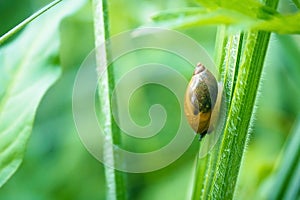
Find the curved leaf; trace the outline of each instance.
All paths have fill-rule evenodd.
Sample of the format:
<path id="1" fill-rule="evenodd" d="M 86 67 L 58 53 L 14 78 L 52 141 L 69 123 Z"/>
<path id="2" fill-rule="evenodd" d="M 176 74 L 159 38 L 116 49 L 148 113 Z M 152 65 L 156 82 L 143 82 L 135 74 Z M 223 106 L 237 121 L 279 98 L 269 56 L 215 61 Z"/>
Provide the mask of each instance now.
<path id="1" fill-rule="evenodd" d="M 41 99 L 49 87 L 56 81 L 60 74 L 59 61 L 59 26 L 60 22 L 66 15 L 71 13 L 77 9 L 82 4 L 82 0 L 76 1 L 65 1 L 61 4 L 29 25 L 24 31 L 16 40 L 0 49 L 0 187 L 10 178 L 17 169 L 21 163 L 32 128 L 36 110 Z"/>
<path id="2" fill-rule="evenodd" d="M 300 12 L 295 13 L 291 14 L 281 14 L 274 11 L 270 8 L 266 6 L 262 7 L 254 7 L 243 10 L 244 6 L 236 7 L 241 4 L 238 4 L 233 7 L 229 8 L 228 5 L 221 7 L 215 7 L 201 8 L 197 7 L 191 8 L 185 8 L 178 10 L 168 11 L 164 11 L 159 13 L 153 17 L 155 23 L 160 26 L 165 26 L 173 28 L 182 28 L 205 25 L 215 25 L 224 24 L 234 29 L 239 30 L 259 30 L 263 31 L 274 32 L 284 34 L 300 34 L 300 26 L 299 22 L 300 18 Z"/>

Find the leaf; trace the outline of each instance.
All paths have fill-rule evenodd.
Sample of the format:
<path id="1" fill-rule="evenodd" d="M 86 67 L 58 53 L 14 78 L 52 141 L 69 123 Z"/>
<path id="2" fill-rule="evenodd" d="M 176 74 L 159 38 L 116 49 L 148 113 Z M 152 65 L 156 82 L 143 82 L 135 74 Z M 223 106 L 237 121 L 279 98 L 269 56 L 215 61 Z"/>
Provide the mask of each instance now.
<path id="1" fill-rule="evenodd" d="M 271 32 L 275 32 L 283 34 L 300 34 L 300 26 L 299 22 L 300 18 L 300 12 L 293 14 L 281 14 L 270 8 L 259 3 L 252 1 L 246 4 L 238 3 L 234 4 L 230 1 L 220 1 L 220 5 L 210 1 L 206 1 L 202 4 L 207 8 L 202 8 L 196 7 L 170 11 L 164 11 L 159 13 L 152 18 L 157 26 L 163 26 L 173 28 L 183 28 L 206 25 L 216 25 L 223 24 L 229 26 L 234 30 L 240 30 L 244 31 L 249 30 L 258 30 Z"/>
<path id="2" fill-rule="evenodd" d="M 0 45 L 6 41 L 8 39 L 19 31 L 27 25 L 32 21 L 51 8 L 63 0 L 55 0 L 44 7 L 35 13 L 31 15 L 31 16 L 27 18 L 19 24 L 2 36 L 0 38 Z"/>
<path id="3" fill-rule="evenodd" d="M 300 34 L 300 23 L 299 25 L 300 17 L 300 12 L 296 13 L 287 15 L 275 16 L 269 20 L 265 21 L 260 21 L 262 22 L 256 23 L 253 27 L 253 29 L 280 33 L 281 34 Z"/>
<path id="4" fill-rule="evenodd" d="M 300 1 L 298 0 L 293 0 L 294 3 L 299 10 L 300 7 Z"/>
<path id="5" fill-rule="evenodd" d="M 25 150 L 32 128 L 36 110 L 41 99 L 49 87 L 56 81 L 59 76 L 61 71 L 59 67 L 59 25 L 61 20 L 67 15 L 75 11 L 83 2 L 83 0 L 73 1 L 65 1 L 54 8 L 28 26 L 20 36 L 14 41 L 4 46 L 0 50 L 0 187 L 9 179 L 21 164 Z"/>
<path id="6" fill-rule="evenodd" d="M 234 0 L 230 1 L 222 0 L 213 0 L 209 1 L 203 0 L 197 0 L 198 3 L 209 9 L 214 10 L 220 8 L 221 8 L 238 12 L 253 18 L 267 18 L 271 14 L 275 14 L 278 12 L 277 11 L 271 8 L 264 5 L 260 2 L 256 0 Z"/>
<path id="7" fill-rule="evenodd" d="M 299 197 L 300 183 L 299 179 L 300 171 L 300 117 L 298 117 L 287 141 L 283 149 L 284 149 L 282 153 L 280 165 L 276 167 L 275 172 L 271 178 L 271 180 L 273 179 L 270 189 L 268 193 L 271 200 L 282 199 L 296 199 Z"/>
<path id="8" fill-rule="evenodd" d="M 161 12 L 153 17 L 154 23 L 155 21 L 157 25 L 170 27 L 175 28 L 184 28 L 196 26 L 215 24 L 235 25 L 239 25 L 241 29 L 250 26 L 254 26 L 250 23 L 254 23 L 253 22 L 252 18 L 241 13 L 235 11 L 224 9 L 218 9 L 214 10 L 199 8 L 188 8 L 172 11 L 165 11 Z"/>

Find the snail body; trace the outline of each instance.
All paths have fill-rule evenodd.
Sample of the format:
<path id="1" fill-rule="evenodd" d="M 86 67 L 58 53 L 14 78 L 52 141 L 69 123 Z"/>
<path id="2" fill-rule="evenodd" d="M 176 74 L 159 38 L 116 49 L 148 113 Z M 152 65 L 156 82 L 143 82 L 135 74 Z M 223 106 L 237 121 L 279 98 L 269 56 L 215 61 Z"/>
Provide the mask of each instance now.
<path id="1" fill-rule="evenodd" d="M 218 84 L 215 78 L 212 73 L 201 64 L 198 64 L 195 69 L 191 80 L 188 85 L 185 96 L 184 107 L 185 114 L 187 118 L 188 122 L 194 131 L 198 134 L 200 134 L 200 141 L 209 131 L 209 127 L 212 114 L 218 95 Z"/>

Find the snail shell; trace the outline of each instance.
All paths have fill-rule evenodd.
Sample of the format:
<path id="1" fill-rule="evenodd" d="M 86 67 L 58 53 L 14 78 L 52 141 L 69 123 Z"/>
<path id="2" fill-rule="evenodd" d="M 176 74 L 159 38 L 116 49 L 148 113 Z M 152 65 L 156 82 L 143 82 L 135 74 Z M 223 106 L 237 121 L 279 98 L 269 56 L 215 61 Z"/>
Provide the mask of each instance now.
<path id="1" fill-rule="evenodd" d="M 200 139 L 202 139 L 207 133 L 209 129 L 210 121 L 213 109 L 216 103 L 217 98 L 218 94 L 218 84 L 215 78 L 211 72 L 206 69 L 204 65 L 198 64 L 190 81 L 187 88 L 185 96 L 184 107 L 185 114 L 190 125 L 197 134 L 200 134 Z"/>

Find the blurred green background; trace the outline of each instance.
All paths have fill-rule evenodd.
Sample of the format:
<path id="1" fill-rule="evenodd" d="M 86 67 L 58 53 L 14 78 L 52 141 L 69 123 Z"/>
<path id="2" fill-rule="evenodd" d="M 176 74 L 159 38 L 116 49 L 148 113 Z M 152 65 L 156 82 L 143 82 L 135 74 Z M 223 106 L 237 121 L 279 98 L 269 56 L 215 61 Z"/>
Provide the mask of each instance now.
<path id="1" fill-rule="evenodd" d="M 103 165 L 93 158 L 82 145 L 76 131 L 72 116 L 72 103 L 71 99 L 74 79 L 78 68 L 83 60 L 94 47 L 94 38 L 91 0 L 86 5 L 74 15 L 67 18 L 61 23 L 61 61 L 63 69 L 63 74 L 59 80 L 47 93 L 41 103 L 37 113 L 32 134 L 23 163 L 17 172 L 0 190 L 0 199 L 9 200 L 21 199 L 27 200 L 78 199 L 105 199 L 105 192 L 106 188 Z M 280 155 L 282 148 L 294 125 L 296 119 L 300 113 L 300 93 L 299 89 L 300 81 L 300 40 L 299 36 L 279 35 L 272 34 L 262 77 L 262 82 L 256 107 L 255 118 L 252 122 L 251 136 L 242 168 L 242 174 L 238 184 L 237 199 L 253 199 L 265 195 L 269 182 L 269 178 L 273 171 L 274 167 L 280 163 Z M 129 199 L 188 199 L 192 188 L 193 167 L 199 144 L 196 138 L 191 147 L 175 162 L 163 169 L 154 172 L 141 174 L 128 174 L 127 182 L 128 194 Z M 164 1 L 154 0 L 110 0 L 109 10 L 111 31 L 112 35 L 141 26 L 150 22 L 150 17 L 158 11 L 197 5 L 193 0 L 168 0 Z M 169 115 L 174 117 L 168 120 L 166 125 L 161 133 L 169 133 L 178 126 L 178 110 L 173 109 L 179 106 L 168 90 L 158 86 L 146 86 L 137 92 L 133 97 L 131 108 L 133 117 L 139 125 L 149 124 L 148 111 L 149 106 L 155 103 L 160 103 L 164 105 Z M 0 5 L 0 36 L 5 33 L 31 14 L 51 1 L 43 0 L 1 0 Z M 212 26 L 205 26 L 186 29 L 181 31 L 199 42 L 213 58 L 214 54 L 216 27 Z M 138 149 L 139 151 L 155 149 L 158 141 L 160 146 L 169 141 L 172 136 L 166 134 L 161 134 L 158 140 L 149 143 L 145 141 L 146 148 Z M 280 10 L 284 12 L 293 12 L 295 7 L 286 1 L 281 1 Z M 167 56 L 160 58 L 171 66 L 178 66 L 178 61 Z M 181 73 L 187 77 L 192 73 L 191 68 L 181 68 Z M 137 141 L 126 140 L 125 147 L 130 149 Z"/>

